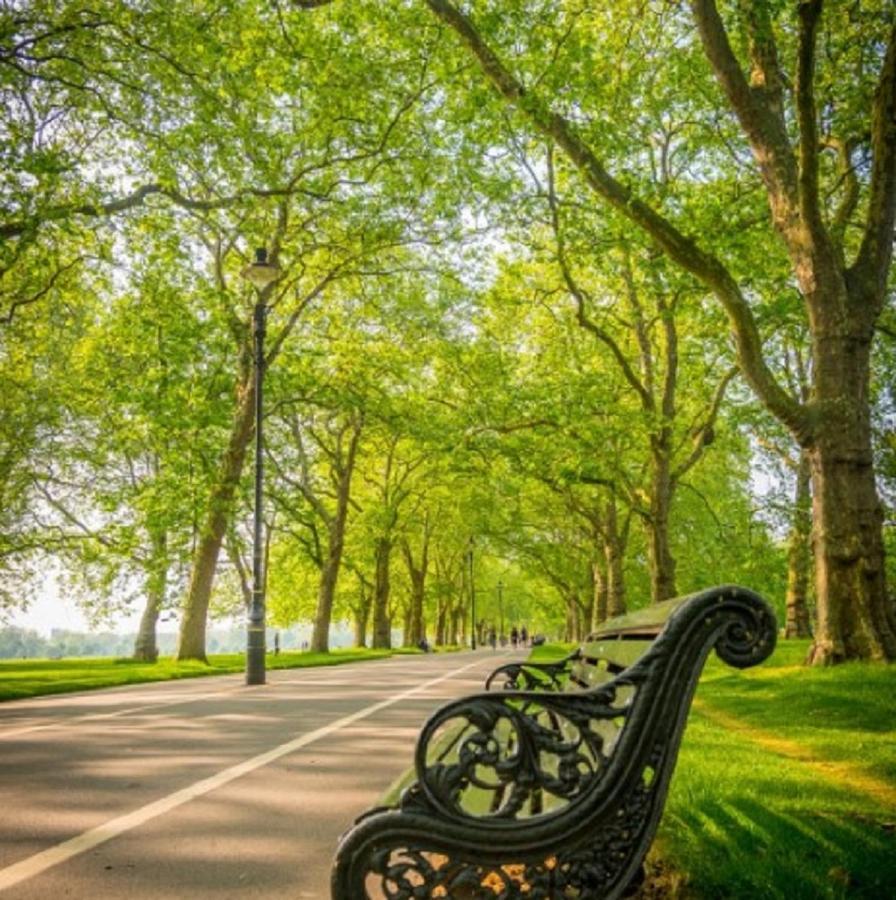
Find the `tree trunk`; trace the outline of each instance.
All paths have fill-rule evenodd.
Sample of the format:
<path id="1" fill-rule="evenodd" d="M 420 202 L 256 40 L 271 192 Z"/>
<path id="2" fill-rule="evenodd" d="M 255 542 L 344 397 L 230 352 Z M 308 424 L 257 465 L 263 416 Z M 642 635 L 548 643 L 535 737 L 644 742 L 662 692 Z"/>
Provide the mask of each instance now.
<path id="1" fill-rule="evenodd" d="M 207 512 L 193 560 L 190 582 L 181 623 L 177 660 L 195 659 L 206 661 L 206 634 L 208 609 L 220 550 L 232 509 L 235 493 L 242 473 L 246 452 L 254 431 L 254 383 L 251 370 L 243 378 L 238 395 L 238 406 L 233 420 L 229 442 L 219 467 L 219 474 L 213 487 Z"/>
<path id="2" fill-rule="evenodd" d="M 412 575 L 412 589 L 410 601 L 409 629 L 411 646 L 418 646 L 425 636 L 424 612 L 425 586 L 425 572 L 417 569 Z"/>
<path id="3" fill-rule="evenodd" d="M 651 601 L 655 603 L 677 596 L 676 577 L 676 562 L 671 552 L 669 541 L 669 520 L 673 491 L 668 449 L 658 446 L 653 451 L 650 499 L 650 513 L 647 530 L 648 559 L 651 581 Z"/>
<path id="4" fill-rule="evenodd" d="M 335 520 L 329 530 L 327 554 L 320 575 L 317 604 L 311 643 L 311 651 L 325 653 L 329 652 L 329 635 L 335 591 L 341 562 L 343 543 L 342 535 L 334 533 L 337 529 Z"/>
<path id="5" fill-rule="evenodd" d="M 133 659 L 148 662 L 156 662 L 158 657 L 157 635 L 156 630 L 158 618 L 165 600 L 168 574 L 167 543 L 167 533 L 163 531 L 150 533 L 152 552 L 149 571 L 146 581 L 146 604 L 143 611 L 134 648 Z"/>
<path id="6" fill-rule="evenodd" d="M 376 568 L 373 609 L 373 648 L 391 649 L 391 626 L 388 607 L 390 592 L 390 559 L 392 547 L 391 539 L 387 537 L 379 537 L 376 542 L 375 554 Z"/>
<path id="7" fill-rule="evenodd" d="M 407 630 L 405 634 L 405 646 L 417 647 L 425 637 L 424 607 L 425 593 L 429 556 L 429 527 L 427 518 L 424 528 L 420 559 L 419 564 L 415 564 L 412 548 L 407 540 L 403 540 L 402 547 L 407 569 L 411 583 L 411 594 L 409 602 L 407 622 Z"/>
<path id="8" fill-rule="evenodd" d="M 886 592 L 882 533 L 883 515 L 874 476 L 869 397 L 871 329 L 862 334 L 838 332 L 833 330 L 813 345 L 816 378 L 813 393 L 819 409 L 813 442 L 807 449 L 811 469 L 813 501 L 813 537 L 816 581 L 817 629 L 808 660 L 813 663 L 831 664 L 849 659 L 896 660 L 896 611 Z"/>
<path id="9" fill-rule="evenodd" d="M 787 582 L 785 638 L 806 638 L 811 636 L 808 607 L 808 595 L 811 555 L 811 474 L 808 456 L 801 450 L 798 464 L 792 523 L 788 543 L 788 577 Z"/>
<path id="10" fill-rule="evenodd" d="M 607 597 L 606 618 L 612 618 L 626 613 L 626 594 L 624 574 L 625 541 L 619 530 L 615 500 L 611 497 L 607 507 L 605 541 L 604 546 L 606 562 L 606 583 Z"/>
<path id="11" fill-rule="evenodd" d="M 571 592 L 566 597 L 566 615 L 565 642 L 578 642 L 582 640 L 584 636 L 584 631 L 583 610 L 576 592 Z"/>
<path id="12" fill-rule="evenodd" d="M 358 604 L 353 607 L 354 619 L 354 645 L 359 648 L 363 648 L 367 646 L 366 638 L 372 602 L 372 596 L 368 582 L 359 575 L 359 593 Z"/>
<path id="13" fill-rule="evenodd" d="M 596 630 L 598 626 L 606 620 L 608 604 L 608 582 L 598 562 L 594 561 L 592 565 L 593 594 L 590 630 Z"/>
<path id="14" fill-rule="evenodd" d="M 370 608 L 368 603 L 354 608 L 354 646 L 358 648 L 364 648 L 367 646 L 366 637 Z"/>
<path id="15" fill-rule="evenodd" d="M 435 627 L 435 642 L 437 646 L 443 646 L 446 642 L 447 608 L 447 598 L 440 596 L 438 600 Z"/>
<path id="16" fill-rule="evenodd" d="M 679 267 L 697 277 L 720 300 L 732 324 L 741 371 L 767 408 L 790 429 L 810 457 L 813 488 L 815 566 L 818 624 L 810 661 L 826 664 L 848 659 L 896 659 L 896 613 L 886 591 L 881 506 L 875 484 L 869 422 L 870 345 L 886 297 L 896 218 L 896 31 L 890 30 L 867 119 L 858 118 L 852 132 L 871 135 L 870 188 L 857 207 L 865 206 L 863 236 L 853 263 L 846 268 L 842 231 L 852 224 L 857 199 L 842 201 L 829 224 L 822 213 L 829 202 L 818 175 L 819 120 L 815 97 L 815 41 L 822 3 L 799 3 L 798 69 L 792 121 L 784 112 L 773 29 L 761 27 L 752 51 L 754 85 L 747 81 L 715 2 L 690 3 L 705 54 L 751 149 L 767 194 L 773 223 L 790 257 L 793 273 L 806 304 L 813 343 L 814 375 L 810 403 L 802 403 L 784 389 L 770 368 L 749 298 L 725 264 L 638 195 L 630 185 L 617 180 L 571 120 L 550 107 L 518 80 L 478 33 L 471 21 L 448 0 L 426 0 L 427 7 L 460 36 L 498 92 L 562 149 L 595 193 L 644 231 Z M 788 132 L 794 123 L 799 131 L 799 147 L 792 144 Z"/>
<path id="17" fill-rule="evenodd" d="M 317 606 L 312 637 L 312 650 L 326 653 L 329 649 L 329 635 L 335 591 L 338 579 L 343 553 L 345 531 L 348 513 L 352 479 L 360 430 L 355 429 L 344 464 L 339 474 L 338 492 L 336 510 L 328 523 L 327 534 L 327 551 L 320 577 Z"/>
<path id="18" fill-rule="evenodd" d="M 462 589 L 461 593 L 451 611 L 450 618 L 450 638 L 449 643 L 455 646 L 462 643 L 466 645 L 467 629 L 467 621 L 465 603 L 465 591 Z"/>

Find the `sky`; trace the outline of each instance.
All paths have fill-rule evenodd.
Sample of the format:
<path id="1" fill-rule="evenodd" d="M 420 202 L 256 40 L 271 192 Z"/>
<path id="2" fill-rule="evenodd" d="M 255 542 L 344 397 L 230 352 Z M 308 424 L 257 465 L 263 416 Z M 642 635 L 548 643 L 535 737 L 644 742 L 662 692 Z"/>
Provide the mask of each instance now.
<path id="1" fill-rule="evenodd" d="M 74 601 L 66 602 L 57 579 L 50 573 L 35 594 L 27 610 L 16 610 L 6 619 L 6 624 L 34 630 L 47 637 L 53 629 L 62 629 L 80 632 L 88 632 L 98 630 L 90 624 Z M 119 633 L 131 633 L 136 631 L 139 623 L 140 611 L 136 609 L 131 615 L 116 617 L 108 626 L 104 626 L 101 630 Z"/>

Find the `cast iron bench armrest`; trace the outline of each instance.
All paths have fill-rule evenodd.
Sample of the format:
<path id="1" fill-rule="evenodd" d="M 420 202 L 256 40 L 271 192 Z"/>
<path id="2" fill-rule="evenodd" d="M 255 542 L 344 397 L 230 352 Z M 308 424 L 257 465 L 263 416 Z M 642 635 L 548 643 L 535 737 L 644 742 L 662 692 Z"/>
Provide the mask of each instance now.
<path id="1" fill-rule="evenodd" d="M 625 671 L 598 687 L 576 691 L 506 691 L 477 694 L 449 703 L 434 714 L 422 730 L 415 753 L 416 782 L 404 791 L 398 806 L 362 817 L 340 842 L 333 873 L 333 897 L 344 900 L 386 896 L 391 900 L 444 897 L 453 900 L 484 900 L 498 896 L 512 900 L 555 900 L 562 897 L 618 898 L 637 876 L 658 824 L 696 683 L 708 653 L 714 648 L 722 660 L 741 669 L 762 662 L 774 649 L 776 630 L 774 614 L 758 594 L 725 585 L 684 599 L 672 612 L 649 650 Z"/>
<path id="2" fill-rule="evenodd" d="M 539 690 L 558 691 L 562 689 L 570 671 L 571 666 L 579 657 L 580 651 L 576 650 L 564 659 L 551 663 L 513 662 L 501 666 L 490 674 L 485 684 L 487 690 L 500 686 L 506 690 Z"/>

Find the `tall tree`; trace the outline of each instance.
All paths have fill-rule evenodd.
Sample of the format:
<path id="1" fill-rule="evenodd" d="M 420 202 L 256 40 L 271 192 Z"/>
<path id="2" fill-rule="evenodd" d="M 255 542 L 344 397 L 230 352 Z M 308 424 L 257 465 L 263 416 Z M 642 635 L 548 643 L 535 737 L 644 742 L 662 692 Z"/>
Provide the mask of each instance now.
<path id="1" fill-rule="evenodd" d="M 711 240 L 689 236 L 668 212 L 610 173 L 602 144 L 555 107 L 536 83 L 530 86 L 508 68 L 482 29 L 450 0 L 425 0 L 430 10 L 457 34 L 501 96 L 562 149 L 590 188 L 641 229 L 676 263 L 706 286 L 724 306 L 734 331 L 741 370 L 761 400 L 789 428 L 809 456 L 814 487 L 818 627 L 810 660 L 824 664 L 852 658 L 896 659 L 896 610 L 886 591 L 881 507 L 875 483 L 868 398 L 871 348 L 875 325 L 884 307 L 896 216 L 896 28 L 891 11 L 875 8 L 853 23 L 845 9 L 830 10 L 824 60 L 818 57 L 819 28 L 825 17 L 823 0 L 800 3 L 793 12 L 760 1 L 745 8 L 735 27 L 747 60 L 740 60 L 714 0 L 693 0 L 690 6 L 704 54 L 750 149 L 767 194 L 772 227 L 787 254 L 805 306 L 815 363 L 811 401 L 803 404 L 783 387 L 766 360 L 749 290 Z M 875 64 L 857 63 L 850 42 L 859 42 Z M 867 134 L 868 166 L 858 165 L 855 153 Z M 839 166 L 822 165 L 822 150 L 833 147 Z M 784 58 L 794 59 L 791 77 L 784 76 Z M 820 99 L 831 114 L 819 116 Z"/>
<path id="2" fill-rule="evenodd" d="M 363 414 L 356 412 L 345 416 L 324 410 L 311 415 L 302 415 L 295 409 L 285 412 L 286 425 L 291 436 L 292 451 L 295 456 L 295 473 L 290 474 L 292 455 L 271 455 L 277 479 L 286 490 L 294 494 L 310 509 L 311 517 L 305 519 L 309 537 L 310 554 L 320 573 L 311 649 L 317 652 L 328 652 L 330 627 L 332 619 L 336 589 L 342 562 L 351 496 L 351 487 L 363 425 Z M 292 502 L 278 490 L 275 494 L 275 502 L 286 505 L 286 512 L 291 511 Z"/>

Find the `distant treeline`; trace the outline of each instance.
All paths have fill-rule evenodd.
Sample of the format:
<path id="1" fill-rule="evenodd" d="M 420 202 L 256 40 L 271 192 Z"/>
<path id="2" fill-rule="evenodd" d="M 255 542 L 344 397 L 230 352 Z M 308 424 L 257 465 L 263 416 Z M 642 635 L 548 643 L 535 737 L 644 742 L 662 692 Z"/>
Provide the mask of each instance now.
<path id="1" fill-rule="evenodd" d="M 127 657 L 132 654 L 136 634 L 96 633 L 85 633 L 53 628 L 49 637 L 44 637 L 37 631 L 16 626 L 0 627 L 0 659 L 23 658 L 63 658 L 97 656 Z M 244 628 L 210 630 L 208 634 L 208 652 L 212 654 L 238 652 L 244 650 L 246 641 Z M 311 633 L 310 626 L 279 630 L 279 643 L 283 650 L 305 649 Z M 177 634 L 163 632 L 158 635 L 160 656 L 172 655 L 176 652 Z M 332 631 L 333 647 L 350 646 L 351 634 L 346 626 L 335 626 Z M 268 629 L 268 648 L 273 650 L 275 629 Z"/>

